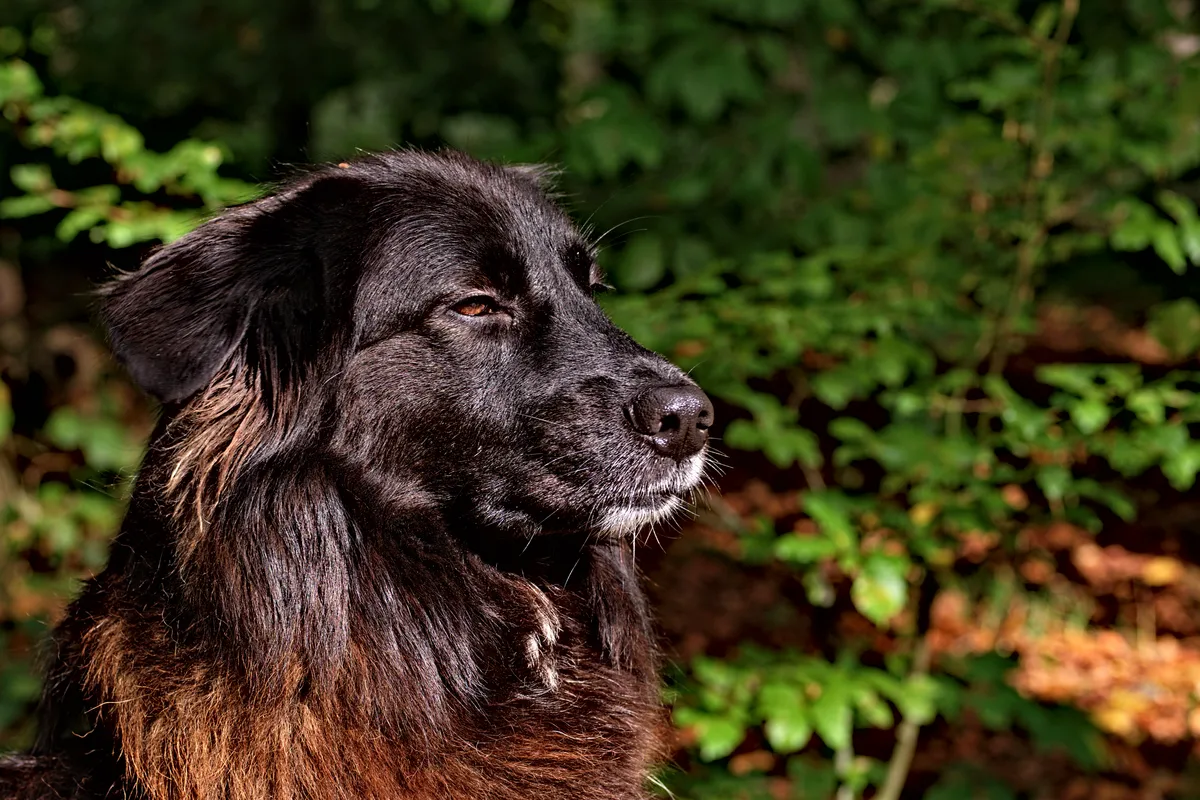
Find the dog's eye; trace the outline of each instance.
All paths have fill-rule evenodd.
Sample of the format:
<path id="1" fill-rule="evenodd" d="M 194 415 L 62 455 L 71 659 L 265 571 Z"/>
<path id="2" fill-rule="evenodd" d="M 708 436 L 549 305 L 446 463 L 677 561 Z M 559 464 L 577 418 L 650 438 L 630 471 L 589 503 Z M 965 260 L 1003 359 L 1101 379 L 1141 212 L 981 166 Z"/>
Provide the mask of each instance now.
<path id="1" fill-rule="evenodd" d="M 471 317 L 485 316 L 499 312 L 500 308 L 493 299 L 487 296 L 480 295 L 467 298 L 452 306 L 453 311 L 461 315 Z"/>

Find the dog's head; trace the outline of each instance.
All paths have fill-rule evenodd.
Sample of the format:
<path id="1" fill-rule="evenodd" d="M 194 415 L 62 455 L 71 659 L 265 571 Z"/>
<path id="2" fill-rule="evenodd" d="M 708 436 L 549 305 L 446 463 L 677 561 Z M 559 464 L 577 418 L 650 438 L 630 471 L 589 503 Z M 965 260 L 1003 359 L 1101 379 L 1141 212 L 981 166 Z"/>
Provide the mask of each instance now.
<path id="1" fill-rule="evenodd" d="M 268 198 L 229 211 L 166 248 L 107 289 L 102 312 L 116 356 L 140 385 L 163 402 L 169 418 L 188 430 L 175 446 L 174 480 L 200 482 L 196 503 L 218 504 L 223 483 L 262 460 L 297 456 L 325 459 L 356 512 L 385 520 L 412 509 L 436 512 L 452 529 L 526 537 L 555 530 L 624 535 L 673 512 L 701 477 L 713 411 L 704 393 L 679 369 L 635 343 L 613 325 L 592 298 L 601 281 L 591 246 L 543 190 L 545 176 L 535 169 L 487 165 L 459 155 L 406 152 L 373 157 L 312 173 Z"/>

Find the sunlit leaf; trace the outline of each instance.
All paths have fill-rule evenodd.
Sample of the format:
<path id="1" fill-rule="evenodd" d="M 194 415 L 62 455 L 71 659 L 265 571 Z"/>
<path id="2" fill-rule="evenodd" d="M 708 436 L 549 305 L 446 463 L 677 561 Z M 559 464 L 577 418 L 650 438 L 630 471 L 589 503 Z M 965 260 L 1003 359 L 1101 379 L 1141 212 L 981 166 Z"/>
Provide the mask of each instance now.
<path id="1" fill-rule="evenodd" d="M 909 566 L 907 560 L 876 554 L 867 558 L 852 585 L 851 596 L 856 608 L 875 623 L 884 624 L 901 611 L 907 603 L 908 585 L 906 576 Z"/>

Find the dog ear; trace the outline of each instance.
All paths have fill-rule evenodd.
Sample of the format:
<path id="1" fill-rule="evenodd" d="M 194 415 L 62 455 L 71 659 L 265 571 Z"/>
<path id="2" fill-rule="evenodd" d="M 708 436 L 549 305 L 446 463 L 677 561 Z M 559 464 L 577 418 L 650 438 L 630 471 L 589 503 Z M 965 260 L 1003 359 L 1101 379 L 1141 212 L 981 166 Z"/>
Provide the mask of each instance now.
<path id="1" fill-rule="evenodd" d="M 229 210 L 154 254 L 138 269 L 101 290 L 101 319 L 108 331 L 112 350 L 139 386 L 162 402 L 182 401 L 204 388 L 233 355 L 245 338 L 252 319 L 269 333 L 312 337 L 326 286 L 330 241 L 317 235 L 340 224 L 343 232 L 349 194 L 359 183 L 351 175 L 317 174 L 275 195 Z M 340 242 L 345 233 L 339 233 L 331 242 Z"/>
<path id="2" fill-rule="evenodd" d="M 539 189 L 550 194 L 555 191 L 557 182 L 561 175 L 561 169 L 553 165 L 529 163 L 507 165 L 506 169 L 524 179 L 532 182 Z"/>

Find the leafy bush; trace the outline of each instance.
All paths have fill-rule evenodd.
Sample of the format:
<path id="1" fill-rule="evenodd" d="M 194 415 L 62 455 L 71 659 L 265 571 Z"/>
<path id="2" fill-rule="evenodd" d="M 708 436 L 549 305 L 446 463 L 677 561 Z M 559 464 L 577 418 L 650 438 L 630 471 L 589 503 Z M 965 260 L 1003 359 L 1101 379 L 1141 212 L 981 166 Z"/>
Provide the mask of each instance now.
<path id="1" fill-rule="evenodd" d="M 692 531 L 748 569 L 784 570 L 805 590 L 804 611 L 842 620 L 817 652 L 746 646 L 699 656 L 673 676 L 669 693 L 686 754 L 666 782 L 690 797 L 901 797 L 1014 797 L 1046 790 L 1011 772 L 945 757 L 938 778 L 911 776 L 919 743 L 973 729 L 1020 732 L 1045 759 L 1067 758 L 1076 777 L 1097 771 L 1124 780 L 1111 755 L 1144 741 L 1193 747 L 1200 729 L 1188 616 L 1200 603 L 1186 546 L 1154 553 L 1138 517 L 1163 505 L 1183 506 L 1199 471 L 1200 318 L 1193 267 L 1200 262 L 1200 43 L 1184 3 L 834 0 L 641 4 L 613 0 L 302 4 L 330 35 L 283 26 L 284 3 L 223 0 L 205 7 L 241 25 L 238 46 L 298 66 L 299 82 L 255 60 L 257 83 L 274 88 L 313 125 L 308 144 L 321 156 L 345 155 L 349 146 L 447 142 L 489 158 L 553 158 L 565 167 L 563 188 L 613 247 L 603 258 L 620 291 L 607 306 L 642 343 L 670 354 L 724 404 L 723 446 L 739 468 L 770 481 L 773 508 L 755 507 L 734 479 Z M 104 78 L 120 28 L 93 32 L 61 16 L 31 24 L 30 50 L 15 28 L 1 34 L 0 110 L 27 153 L 9 175 L 15 190 L 0 208 L 21 229 L 50 214 L 63 242 L 82 234 L 113 249 L 177 235 L 205 212 L 255 191 L 220 168 L 231 154 L 254 166 L 291 146 L 288 108 L 259 119 L 247 83 L 217 102 L 194 67 L 168 59 L 160 74 Z M 18 475 L 27 443 L 76 458 L 75 486 L 23 476 L 6 520 L 32 507 L 44 522 L 6 527 L 3 542 L 21 574 L 8 587 L 96 568 L 96 559 L 41 565 L 34 550 L 69 560 L 111 531 L 113 505 L 85 487 L 131 465 L 111 409 L 87 410 L 60 410 L 7 441 L 4 462 Z M 179 130 L 189 103 L 210 110 L 160 153 L 148 149 L 137 128 Z M 134 111 L 131 124 L 55 91 L 54 84 Z M 176 24 L 164 34 L 202 42 L 220 69 L 237 52 Z M 0 692 L 0 715 L 24 708 L 30 688 L 24 678 Z M 344 49 L 354 42 L 349 68 L 294 52 Z M 219 131 L 227 146 L 193 138 L 193 130 Z M 1188 796 L 1183 777 L 1162 790 Z M 9 620 L 33 617 L 8 601 Z"/>

